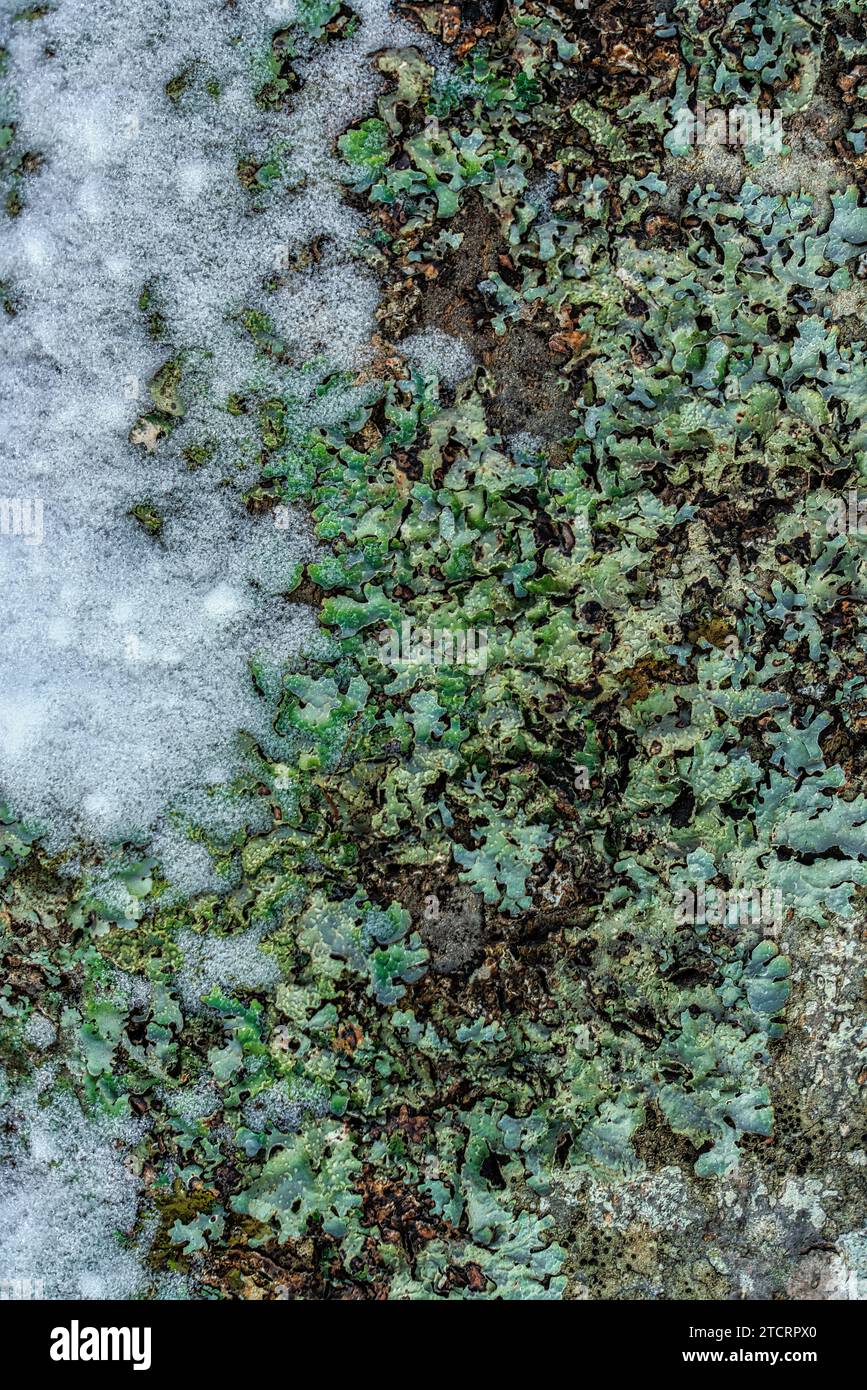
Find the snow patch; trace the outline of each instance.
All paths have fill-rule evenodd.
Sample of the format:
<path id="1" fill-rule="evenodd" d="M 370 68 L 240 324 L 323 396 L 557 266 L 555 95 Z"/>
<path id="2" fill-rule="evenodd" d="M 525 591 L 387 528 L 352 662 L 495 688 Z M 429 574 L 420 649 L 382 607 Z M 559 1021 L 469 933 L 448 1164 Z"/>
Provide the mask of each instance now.
<path id="1" fill-rule="evenodd" d="M 275 958 L 259 949 L 265 927 L 256 927 L 235 935 L 219 936 L 212 933 L 200 936 L 186 928 L 178 934 L 176 943 L 183 956 L 183 965 L 175 977 L 174 985 L 186 1010 L 191 1013 L 202 1012 L 202 997 L 217 987 L 226 990 L 272 990 L 280 981 L 280 972 Z"/>
<path id="2" fill-rule="evenodd" d="M 0 535 L 4 630 L 0 654 L 0 791 L 19 813 L 48 827 L 52 848 L 80 837 L 101 842 L 142 834 L 215 763 L 232 777 L 242 756 L 232 745 L 238 729 L 267 741 L 271 725 L 249 678 L 249 660 L 259 653 L 275 667 L 298 652 L 316 629 L 310 611 L 283 598 L 299 565 L 315 552 L 300 511 L 287 529 L 247 513 L 241 495 L 259 476 L 256 400 L 279 393 L 315 422 L 344 405 L 352 390 L 316 399 L 317 374 L 300 370 L 312 353 L 321 354 L 324 370 L 362 364 L 378 293 L 375 279 L 352 256 L 362 219 L 344 204 L 333 138 L 369 107 L 381 80 L 370 58 L 378 48 L 418 37 L 389 19 L 387 0 L 359 0 L 359 29 L 342 43 L 304 45 L 294 67 L 303 81 L 289 114 L 257 106 L 254 93 L 267 81 L 271 35 L 286 17 L 250 0 L 226 7 L 203 0 L 142 0 L 131 26 L 128 5 L 106 0 L 96 20 L 86 0 L 61 0 L 42 19 L 0 23 L 22 146 L 46 156 L 42 171 L 27 182 L 24 212 L 6 224 L 0 246 L 0 280 L 11 286 L 18 313 L 0 318 L 0 495 L 44 501 L 44 542 Z M 145 450 L 127 440 L 135 419 L 153 409 L 148 385 L 168 361 L 180 363 L 182 413 L 170 435 Z M 261 359 L 238 319 L 251 308 L 268 314 L 293 356 L 289 367 Z M 276 159 L 287 165 L 279 193 L 261 206 L 238 179 L 238 162 Z M 274 275 L 275 257 L 290 265 L 318 237 L 319 264 Z M 155 534 L 129 514 L 145 503 L 162 524 Z M 230 392 L 251 398 L 250 414 L 226 410 Z M 147 314 L 163 323 L 162 337 L 149 335 Z"/>
<path id="3" fill-rule="evenodd" d="M 150 1282 L 138 1249 L 121 1244 L 123 1236 L 131 1237 L 137 1214 L 139 1183 L 124 1158 L 141 1134 L 139 1123 L 85 1115 L 74 1096 L 60 1093 L 43 1107 L 31 1089 L 0 1105 L 0 1242 L 5 1280 L 41 1281 L 47 1299 L 119 1299 L 141 1297 Z"/>
<path id="4" fill-rule="evenodd" d="M 402 355 L 413 365 L 418 367 L 427 375 L 434 375 L 447 386 L 453 386 L 469 375 L 476 364 L 473 356 L 460 339 L 437 328 L 428 328 L 423 331 L 401 339 L 397 346 Z"/>

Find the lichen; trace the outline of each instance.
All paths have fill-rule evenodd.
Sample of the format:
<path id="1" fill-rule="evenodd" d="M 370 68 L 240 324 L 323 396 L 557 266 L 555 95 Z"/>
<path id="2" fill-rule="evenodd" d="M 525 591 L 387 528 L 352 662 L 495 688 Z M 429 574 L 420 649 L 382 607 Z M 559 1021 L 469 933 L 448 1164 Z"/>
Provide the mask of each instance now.
<path id="1" fill-rule="evenodd" d="M 154 1228 L 146 1278 L 181 1274 L 199 1296 L 406 1299 L 665 1299 L 863 1297 L 865 1285 L 856 974 L 866 878 L 864 544 L 849 499 L 867 484 L 867 365 L 858 312 L 867 244 L 863 183 L 861 1 L 710 12 L 693 3 L 565 7 L 539 0 L 501 5 L 403 4 L 418 40 L 375 54 L 383 84 L 337 143 L 346 197 L 365 224 L 355 255 L 380 278 L 373 356 L 352 371 L 321 354 L 303 365 L 322 411 L 299 391 L 293 344 L 275 325 L 285 276 L 316 274 L 320 252 L 310 247 L 268 282 L 276 314 L 245 304 L 235 316 L 267 373 L 225 403 L 254 433 L 259 476 L 244 502 L 258 516 L 305 507 L 319 547 L 281 592 L 317 605 L 319 643 L 281 666 L 251 663 L 268 733 L 246 738 L 244 767 L 219 794 L 238 814 L 210 823 L 193 809 L 184 827 L 213 856 L 221 891 L 180 895 L 137 844 L 65 877 L 11 810 L 0 813 L 1 1045 L 39 1067 L 45 1051 L 94 1112 L 134 1118 L 140 1232 Z M 367 8 L 316 0 L 271 34 L 252 79 L 260 108 L 286 110 L 303 99 L 310 52 L 363 35 Z M 669 138 L 681 109 L 709 101 L 781 108 L 788 132 L 782 155 L 744 145 L 728 187 Z M 150 382 L 154 449 L 183 412 L 182 362 L 172 356 Z M 280 165 L 240 161 L 235 171 L 254 198 L 293 197 Z M 813 141 L 825 148 L 831 183 L 812 192 L 802 162 Z M 132 514 L 157 540 L 162 517 L 145 501 Z M 205 441 L 186 448 L 191 470 L 210 459 Z M 182 103 L 189 79 L 181 68 L 167 97 Z"/>

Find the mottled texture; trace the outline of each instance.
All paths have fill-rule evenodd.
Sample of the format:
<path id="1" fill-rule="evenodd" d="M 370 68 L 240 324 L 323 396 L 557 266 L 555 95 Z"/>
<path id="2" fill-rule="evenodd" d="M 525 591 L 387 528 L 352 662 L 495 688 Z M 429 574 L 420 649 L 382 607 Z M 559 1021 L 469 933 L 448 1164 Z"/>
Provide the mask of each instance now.
<path id="1" fill-rule="evenodd" d="M 308 507 L 321 548 L 295 593 L 319 607 L 320 650 L 282 672 L 254 670 L 270 726 L 227 795 L 260 805 L 264 820 L 200 829 L 226 889 L 186 902 L 168 892 L 155 859 L 121 846 L 74 891 L 11 814 L 3 831 L 4 1053 L 12 1087 L 30 1066 L 49 1066 L 93 1108 L 142 1117 L 134 1152 L 143 1288 L 175 1272 L 191 1293 L 244 1298 L 695 1299 L 863 1297 L 866 1290 L 860 989 L 867 873 L 865 535 L 847 524 L 849 491 L 867 490 L 867 377 L 863 336 L 867 227 L 863 193 L 867 60 L 863 4 L 668 6 L 495 3 L 399 6 L 423 42 L 378 54 L 384 89 L 339 140 L 348 197 L 367 229 L 356 252 L 382 283 L 373 359 L 357 375 L 313 363 L 322 417 L 293 391 L 249 392 L 232 404 L 257 432 L 262 475 L 252 505 Z M 785 149 L 677 147 L 669 136 L 680 108 L 756 103 L 783 111 Z M 292 57 L 346 41 L 357 21 L 338 0 L 308 0 L 274 40 L 274 86 L 259 94 L 289 110 L 303 84 Z M 483 634 L 484 664 L 426 659 L 418 633 Z M 290 357 L 272 318 L 256 309 L 245 323 L 269 370 Z M 387 663 L 382 638 L 407 631 L 417 647 Z M 683 905 L 702 890 L 709 911 L 695 921 Z M 763 890 L 761 920 L 742 902 Z"/>

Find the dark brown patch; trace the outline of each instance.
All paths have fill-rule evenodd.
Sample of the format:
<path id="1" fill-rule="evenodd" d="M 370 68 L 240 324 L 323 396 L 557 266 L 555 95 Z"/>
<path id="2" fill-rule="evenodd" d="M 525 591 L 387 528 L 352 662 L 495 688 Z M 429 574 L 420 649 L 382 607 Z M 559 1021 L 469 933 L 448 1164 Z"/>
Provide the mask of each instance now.
<path id="1" fill-rule="evenodd" d="M 465 237 L 460 247 L 445 258 L 436 277 L 424 278 L 418 286 L 418 298 L 407 334 L 434 327 L 459 339 L 490 376 L 494 387 L 487 413 L 492 427 L 506 437 L 519 432 L 542 436 L 548 442 L 574 435 L 577 424 L 570 414 L 571 401 L 568 389 L 557 373 L 558 355 L 550 346 L 551 326 L 544 329 L 527 322 L 511 322 L 500 336 L 494 331 L 489 303 L 477 286 L 494 270 L 502 268 L 498 258 L 506 252 L 498 219 L 476 195 L 468 198 L 464 209 L 453 225 Z"/>

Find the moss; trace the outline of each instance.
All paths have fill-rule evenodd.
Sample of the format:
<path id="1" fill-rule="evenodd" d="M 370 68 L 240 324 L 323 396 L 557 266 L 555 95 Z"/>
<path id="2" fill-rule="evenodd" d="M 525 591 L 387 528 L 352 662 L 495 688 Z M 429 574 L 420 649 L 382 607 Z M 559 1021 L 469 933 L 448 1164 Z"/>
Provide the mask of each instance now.
<path id="1" fill-rule="evenodd" d="M 147 1259 L 152 1269 L 185 1272 L 189 1269 L 189 1259 L 184 1256 L 178 1243 L 171 1238 L 177 1224 L 186 1225 L 202 1214 L 207 1215 L 218 1201 L 218 1193 L 201 1187 L 188 1192 L 177 1181 L 170 1191 L 152 1190 L 154 1214 L 158 1217 L 159 1224 L 150 1244 Z"/>
<path id="2" fill-rule="evenodd" d="M 129 515 L 135 519 L 151 537 L 158 537 L 162 531 L 164 520 L 152 503 L 142 502 L 135 505 L 130 511 Z"/>
<path id="3" fill-rule="evenodd" d="M 168 80 L 165 85 L 165 94 L 173 104 L 178 104 L 184 94 L 189 88 L 192 75 L 192 69 L 186 68 Z"/>
<path id="4" fill-rule="evenodd" d="M 210 441 L 187 445 L 183 450 L 183 455 L 190 469 L 194 470 L 206 466 L 215 455 L 215 445 Z"/>

